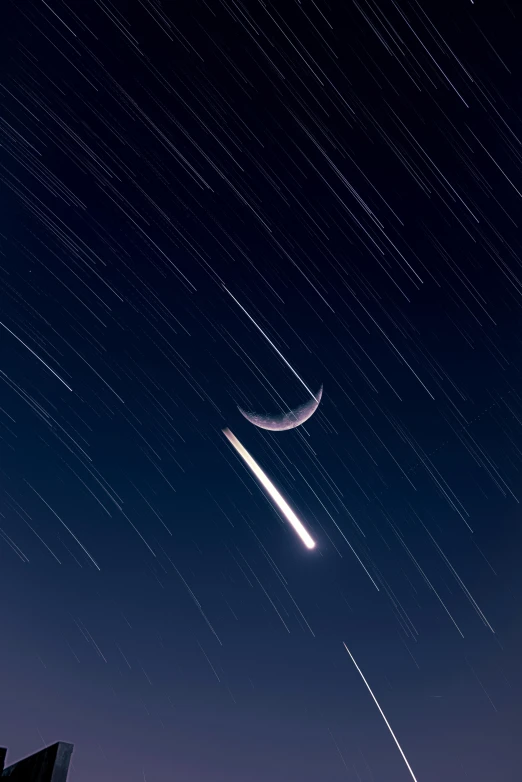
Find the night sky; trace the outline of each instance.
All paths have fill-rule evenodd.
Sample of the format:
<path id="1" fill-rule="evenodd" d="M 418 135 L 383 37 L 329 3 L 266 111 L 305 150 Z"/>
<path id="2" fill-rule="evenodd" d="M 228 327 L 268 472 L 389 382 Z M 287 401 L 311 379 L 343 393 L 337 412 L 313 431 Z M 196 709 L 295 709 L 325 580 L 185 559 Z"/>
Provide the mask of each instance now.
<path id="1" fill-rule="evenodd" d="M 514 782 L 521 779 L 522 539 L 522 339 L 522 113 L 521 16 L 514 2 L 477 1 L 341 0 L 6 0 L 0 52 L 0 438 L 0 740 L 11 762 L 59 739 L 75 743 L 70 782 Z M 318 543 L 307 550 L 222 434 L 227 426 L 265 470 Z M 266 432 L 248 422 L 237 409 L 277 415 L 303 404 L 324 384 L 319 410 L 304 425 L 287 432 Z M 343 645 L 347 645 L 403 749 L 411 774 L 363 679 Z"/>

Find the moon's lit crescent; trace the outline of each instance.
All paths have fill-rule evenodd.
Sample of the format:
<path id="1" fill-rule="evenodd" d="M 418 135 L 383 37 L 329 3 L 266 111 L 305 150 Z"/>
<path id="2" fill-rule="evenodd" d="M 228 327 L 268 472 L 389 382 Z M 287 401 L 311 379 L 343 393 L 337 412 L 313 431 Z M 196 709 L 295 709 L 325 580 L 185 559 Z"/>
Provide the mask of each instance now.
<path id="1" fill-rule="evenodd" d="M 260 428 L 271 431 L 285 431 L 293 429 L 304 423 L 312 416 L 319 406 L 322 397 L 323 389 L 323 385 L 312 399 L 291 411 L 281 415 L 267 415 L 248 412 L 239 407 L 238 408 L 242 415 L 250 422 L 254 425 Z"/>

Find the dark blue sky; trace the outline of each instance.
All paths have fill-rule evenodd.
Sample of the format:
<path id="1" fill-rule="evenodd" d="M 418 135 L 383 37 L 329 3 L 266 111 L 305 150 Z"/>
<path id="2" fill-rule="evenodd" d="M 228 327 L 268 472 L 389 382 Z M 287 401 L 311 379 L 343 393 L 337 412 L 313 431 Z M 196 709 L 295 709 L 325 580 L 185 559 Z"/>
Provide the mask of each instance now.
<path id="1" fill-rule="evenodd" d="M 505 3 L 307 2 L 77 2 L 8 2 L 1 39 L 0 118 L 0 325 L 0 582 L 3 604 L 0 644 L 0 739 L 12 761 L 58 739 L 76 744 L 70 782 L 289 782 L 400 782 L 412 778 L 343 642 L 347 644 L 377 698 L 419 781 L 515 782 L 521 774 L 516 735 L 521 716 L 520 468 L 522 455 L 520 205 L 522 191 L 519 42 L 522 31 L 518 11 Z M 318 541 L 315 551 L 305 550 L 222 436 L 228 426 L 268 473 Z M 283 433 L 263 432 L 242 419 L 236 405 L 262 413 L 303 404 L 307 393 L 269 343 L 269 339 L 311 389 L 325 385 L 321 407 L 305 426 Z M 225 286 L 264 332 L 266 339 L 225 290 Z"/>

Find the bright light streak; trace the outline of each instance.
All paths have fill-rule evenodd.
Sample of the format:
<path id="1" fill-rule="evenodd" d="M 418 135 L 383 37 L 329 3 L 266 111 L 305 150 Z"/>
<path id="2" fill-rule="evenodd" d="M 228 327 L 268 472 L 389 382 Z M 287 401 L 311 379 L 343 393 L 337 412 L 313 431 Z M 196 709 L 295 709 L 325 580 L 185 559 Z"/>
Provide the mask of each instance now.
<path id="1" fill-rule="evenodd" d="M 315 548 L 316 544 L 302 523 L 274 485 L 258 464 L 230 430 L 226 428 L 223 433 L 247 465 L 290 524 L 306 547 L 309 549 Z"/>
<path id="2" fill-rule="evenodd" d="M 370 686 L 350 651 L 345 643 L 343 643 L 346 650 L 372 697 L 390 733 L 400 752 L 403 759 L 414 782 L 418 782 L 416 777 L 389 723 Z"/>

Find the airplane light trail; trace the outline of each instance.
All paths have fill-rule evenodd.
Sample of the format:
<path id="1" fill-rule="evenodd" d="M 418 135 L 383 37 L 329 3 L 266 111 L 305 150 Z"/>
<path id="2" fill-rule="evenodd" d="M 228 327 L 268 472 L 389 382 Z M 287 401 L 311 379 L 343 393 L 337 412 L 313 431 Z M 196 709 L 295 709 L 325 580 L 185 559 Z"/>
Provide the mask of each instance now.
<path id="1" fill-rule="evenodd" d="M 306 547 L 309 549 L 315 548 L 316 544 L 302 523 L 274 485 L 258 464 L 230 430 L 227 428 L 222 432 L 247 465 L 290 524 Z"/>
<path id="2" fill-rule="evenodd" d="M 345 642 L 343 644 L 346 650 L 367 688 L 385 722 L 386 725 L 399 750 L 411 776 L 414 782 L 418 782 L 418 781 L 393 731 L 384 713 L 367 681 Z"/>

